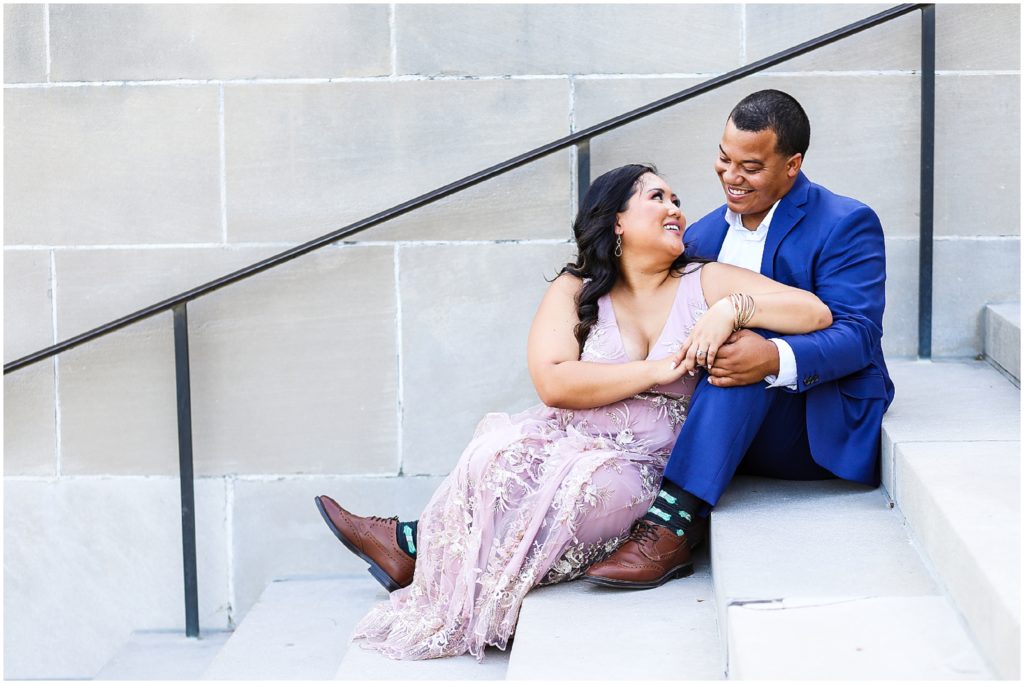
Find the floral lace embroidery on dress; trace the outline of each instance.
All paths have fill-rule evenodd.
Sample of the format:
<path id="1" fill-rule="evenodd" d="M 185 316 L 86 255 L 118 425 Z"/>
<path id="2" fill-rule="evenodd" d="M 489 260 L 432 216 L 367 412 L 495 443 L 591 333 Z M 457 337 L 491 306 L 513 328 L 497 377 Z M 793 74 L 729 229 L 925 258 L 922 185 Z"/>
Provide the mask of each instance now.
<path id="1" fill-rule="evenodd" d="M 531 588 L 579 578 L 589 566 L 615 550 L 627 536 L 634 520 L 642 515 L 657 494 L 664 465 L 686 416 L 693 382 L 683 380 L 601 408 L 569 410 L 538 406 L 518 414 L 487 414 L 453 470 L 432 497 L 420 521 L 416 572 L 411 586 L 392 593 L 387 602 L 376 605 L 357 627 L 354 638 L 394 659 L 426 659 L 470 653 L 482 660 L 487 645 L 504 649 L 514 632 L 523 598 Z M 627 361 L 617 337 L 609 332 L 614 325 L 605 302 L 584 346 L 581 360 L 611 362 Z M 666 330 L 665 339 L 686 339 L 681 330 Z M 692 327 L 688 307 L 678 319 Z M 690 302 L 695 281 L 687 282 Z"/>
<path id="2" fill-rule="evenodd" d="M 582 351 L 581 359 L 592 361 L 602 361 L 616 359 L 619 355 L 619 350 L 614 347 L 614 335 L 610 334 L 614 329 L 614 322 L 605 318 L 600 318 L 592 325 Z"/>

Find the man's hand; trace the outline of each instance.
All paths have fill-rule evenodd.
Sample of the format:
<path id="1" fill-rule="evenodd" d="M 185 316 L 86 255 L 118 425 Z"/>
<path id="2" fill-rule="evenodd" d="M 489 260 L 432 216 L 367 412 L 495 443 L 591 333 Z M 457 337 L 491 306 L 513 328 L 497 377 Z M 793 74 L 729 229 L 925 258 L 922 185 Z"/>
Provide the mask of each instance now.
<path id="1" fill-rule="evenodd" d="M 732 334 L 719 349 L 713 365 L 709 372 L 711 384 L 720 387 L 730 387 L 754 384 L 763 381 L 766 376 L 779 374 L 779 354 L 776 345 L 755 332 L 743 329 Z"/>

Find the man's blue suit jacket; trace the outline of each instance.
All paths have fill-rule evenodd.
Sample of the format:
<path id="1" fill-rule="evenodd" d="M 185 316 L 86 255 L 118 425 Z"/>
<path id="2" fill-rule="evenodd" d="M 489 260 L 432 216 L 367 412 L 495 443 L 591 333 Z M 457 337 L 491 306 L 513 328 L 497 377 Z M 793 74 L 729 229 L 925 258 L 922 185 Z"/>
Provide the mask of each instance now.
<path id="1" fill-rule="evenodd" d="M 880 422 L 895 393 L 881 350 L 882 321 L 885 299 L 885 259 L 883 233 L 877 214 L 863 203 L 836 194 L 808 180 L 801 171 L 792 189 L 780 200 L 769 227 L 760 271 L 764 275 L 785 284 L 813 292 L 832 310 L 833 323 L 829 328 L 808 334 L 779 336 L 792 346 L 797 366 L 797 392 L 805 392 L 808 439 L 814 460 L 840 477 L 877 486 L 879 480 Z M 728 229 L 724 204 L 686 229 L 684 238 L 690 255 L 716 259 Z M 766 391 L 792 391 L 779 388 Z"/>

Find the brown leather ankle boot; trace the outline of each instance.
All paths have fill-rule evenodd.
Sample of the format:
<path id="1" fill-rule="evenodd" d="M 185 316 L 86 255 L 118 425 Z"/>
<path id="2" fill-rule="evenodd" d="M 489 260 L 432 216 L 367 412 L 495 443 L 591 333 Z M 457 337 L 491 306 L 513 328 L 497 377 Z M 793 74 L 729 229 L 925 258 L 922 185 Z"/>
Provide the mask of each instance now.
<path id="1" fill-rule="evenodd" d="M 354 515 L 343 508 L 333 499 L 325 495 L 315 497 L 316 505 L 328 526 L 339 540 L 351 551 L 369 564 L 369 573 L 390 592 L 407 586 L 412 582 L 416 560 L 399 547 L 396 538 L 397 517 L 383 518 L 375 516 L 363 517 Z"/>
<path id="2" fill-rule="evenodd" d="M 642 519 L 636 522 L 629 538 L 608 558 L 591 566 L 582 579 L 591 583 L 615 588 L 644 589 L 657 587 L 674 578 L 686 577 L 693 573 L 691 551 L 703 538 L 707 523 L 706 519 L 698 519 L 684 537 L 677 536 L 673 530 Z"/>

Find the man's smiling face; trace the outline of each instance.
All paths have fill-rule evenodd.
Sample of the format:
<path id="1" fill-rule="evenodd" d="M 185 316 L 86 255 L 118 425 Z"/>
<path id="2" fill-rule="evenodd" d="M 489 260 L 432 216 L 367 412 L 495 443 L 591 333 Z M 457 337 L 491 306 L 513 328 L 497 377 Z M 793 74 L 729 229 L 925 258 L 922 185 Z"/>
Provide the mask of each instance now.
<path id="1" fill-rule="evenodd" d="M 745 226 L 752 229 L 757 227 L 777 200 L 784 196 L 791 188 L 800 170 L 803 155 L 797 154 L 787 157 L 777 151 L 777 134 L 770 128 L 755 132 L 738 129 L 730 119 L 727 123 L 722 137 L 715 168 L 724 188 L 727 206 L 734 212 L 743 216 Z"/>

